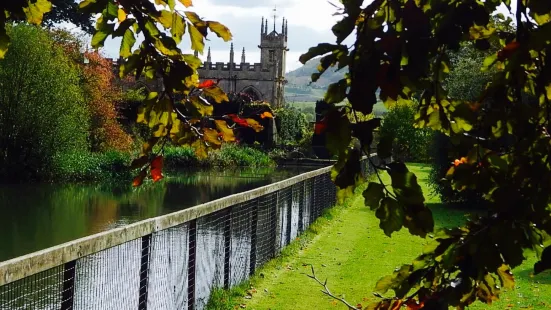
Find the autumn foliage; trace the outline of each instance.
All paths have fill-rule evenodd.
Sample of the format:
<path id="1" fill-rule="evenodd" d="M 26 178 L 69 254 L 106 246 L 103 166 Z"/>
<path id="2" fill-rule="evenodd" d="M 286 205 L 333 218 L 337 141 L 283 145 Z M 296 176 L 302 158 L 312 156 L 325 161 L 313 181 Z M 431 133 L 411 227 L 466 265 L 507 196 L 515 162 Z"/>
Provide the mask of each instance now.
<path id="1" fill-rule="evenodd" d="M 103 57 L 97 52 L 86 52 L 84 55 L 89 63 L 82 65 L 82 72 L 84 79 L 84 88 L 87 98 L 86 102 L 91 115 L 91 127 L 90 132 L 92 147 L 93 151 L 117 150 L 122 151 L 129 151 L 132 145 L 132 140 L 130 136 L 124 132 L 117 120 L 117 113 L 115 109 L 115 103 L 121 99 L 122 91 L 115 83 L 115 77 L 111 61 Z"/>

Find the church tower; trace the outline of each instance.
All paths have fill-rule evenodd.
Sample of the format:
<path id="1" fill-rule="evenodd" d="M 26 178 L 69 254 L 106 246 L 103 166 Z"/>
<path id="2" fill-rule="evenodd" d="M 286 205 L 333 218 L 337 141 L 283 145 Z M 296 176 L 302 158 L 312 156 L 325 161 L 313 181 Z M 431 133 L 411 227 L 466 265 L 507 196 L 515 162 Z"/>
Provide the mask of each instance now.
<path id="1" fill-rule="evenodd" d="M 272 30 L 268 33 L 268 19 L 262 18 L 261 29 L 261 38 L 259 47 L 261 51 L 260 60 L 263 69 L 273 70 L 275 86 L 273 90 L 274 106 L 281 107 L 284 103 L 284 77 L 286 70 L 286 52 L 290 50 L 287 47 L 288 31 L 287 20 L 283 18 L 280 32 L 277 31 L 276 24 L 277 15 L 276 14 L 276 10 L 274 7 L 273 26 Z"/>

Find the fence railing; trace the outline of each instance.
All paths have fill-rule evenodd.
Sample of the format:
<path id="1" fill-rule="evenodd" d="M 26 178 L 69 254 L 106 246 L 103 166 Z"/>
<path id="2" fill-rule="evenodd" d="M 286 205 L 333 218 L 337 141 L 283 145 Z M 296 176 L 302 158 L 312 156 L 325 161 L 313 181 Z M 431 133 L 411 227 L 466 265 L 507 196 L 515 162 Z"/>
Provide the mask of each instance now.
<path id="1" fill-rule="evenodd" d="M 331 166 L 303 174 L 269 185 L 223 198 L 170 214 L 142 221 L 123 227 L 90 236 L 0 263 L 0 309 L 204 309 L 212 289 L 219 287 L 230 287 L 247 279 L 254 271 L 276 255 L 319 217 L 324 209 L 333 205 L 336 200 L 336 189 L 330 178 Z M 362 170 L 367 174 L 367 165 L 364 160 Z"/>

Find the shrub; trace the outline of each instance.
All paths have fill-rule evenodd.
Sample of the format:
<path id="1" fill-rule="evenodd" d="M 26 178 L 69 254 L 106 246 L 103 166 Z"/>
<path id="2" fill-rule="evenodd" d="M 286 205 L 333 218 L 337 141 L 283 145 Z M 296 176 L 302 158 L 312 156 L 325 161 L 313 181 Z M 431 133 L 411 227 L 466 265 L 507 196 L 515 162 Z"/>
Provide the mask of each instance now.
<path id="1" fill-rule="evenodd" d="M 69 153 L 79 150 L 88 150 L 87 132 L 89 128 L 89 115 L 84 104 L 83 94 L 79 86 L 79 72 L 71 60 L 65 55 L 63 50 L 54 44 L 46 32 L 34 26 L 18 25 L 9 29 L 12 40 L 9 51 L 0 63 L 0 135 L 2 150 L 0 157 L 0 176 L 15 176 L 19 179 L 45 177 L 51 174 L 54 168 L 54 160 L 62 154 Z"/>
<path id="2" fill-rule="evenodd" d="M 212 167 L 225 167 L 238 166 L 261 167 L 273 166 L 275 164 L 266 153 L 251 147 L 244 146 L 233 144 L 224 144 L 220 150 L 214 150 L 210 151 L 206 159 L 198 159 L 193 148 L 189 146 L 176 147 L 174 146 L 165 147 L 164 154 L 165 164 L 169 167 L 175 168 L 180 167 L 191 167 L 195 166 Z"/>
<path id="3" fill-rule="evenodd" d="M 467 190 L 459 192 L 452 189 L 449 183 L 443 180 L 453 161 L 458 158 L 464 156 L 471 147 L 473 142 L 469 140 L 459 139 L 451 141 L 449 137 L 443 134 L 439 133 L 434 135 L 431 148 L 432 157 L 431 166 L 431 171 L 429 177 L 429 182 L 431 186 L 444 202 L 449 203 L 459 204 L 463 206 L 481 206 L 482 199 L 479 194 L 471 190 Z M 493 74 L 492 71 L 486 72 L 481 72 L 481 66 L 487 54 L 476 50 L 468 46 L 464 46 L 456 53 L 451 58 L 455 70 L 451 70 L 446 82 L 447 88 L 451 97 L 461 100 L 472 101 L 478 101 L 477 97 L 485 87 L 488 82 L 490 82 Z"/>
<path id="4" fill-rule="evenodd" d="M 390 137 L 393 141 L 393 156 L 404 161 L 421 162 L 428 162 L 430 158 L 429 146 L 432 139 L 432 130 L 428 129 L 421 129 L 414 127 L 416 108 L 414 105 L 400 104 L 391 108 L 385 115 L 382 121 L 379 133 L 380 137 Z"/>
<path id="5" fill-rule="evenodd" d="M 130 178 L 129 162 L 131 157 L 126 153 L 115 151 L 109 151 L 101 153 L 94 153 L 84 150 L 80 150 L 68 153 L 58 154 L 55 158 L 55 169 L 51 177 L 57 180 L 71 181 L 100 180 L 114 178 Z"/>
<path id="6" fill-rule="evenodd" d="M 64 154 L 59 161 L 59 171 L 64 175 L 58 175 L 55 179 L 68 180 L 95 180 L 117 178 L 130 178 L 129 163 L 129 157 L 127 153 L 115 151 L 108 151 L 103 153 L 77 152 L 69 154 Z"/>
<path id="7" fill-rule="evenodd" d="M 278 132 L 278 144 L 283 145 L 297 146 L 301 141 L 307 137 L 310 138 L 308 134 L 308 128 L 310 127 L 305 114 L 293 107 L 288 108 L 284 108 L 276 110 L 276 124 Z"/>

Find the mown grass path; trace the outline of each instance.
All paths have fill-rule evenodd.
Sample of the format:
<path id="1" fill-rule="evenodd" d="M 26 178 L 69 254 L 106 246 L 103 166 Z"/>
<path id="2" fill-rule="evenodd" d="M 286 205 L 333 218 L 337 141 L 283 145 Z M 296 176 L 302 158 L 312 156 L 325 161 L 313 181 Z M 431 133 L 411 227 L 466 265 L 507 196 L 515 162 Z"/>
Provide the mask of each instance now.
<path id="1" fill-rule="evenodd" d="M 285 260 L 275 267 L 263 270 L 263 278 L 255 283 L 251 296 L 242 300 L 240 308 L 253 309 L 346 309 L 343 305 L 320 293 L 321 286 L 307 276 L 312 265 L 318 277 L 323 281 L 327 278 L 327 283 L 332 292 L 355 305 L 359 303 L 365 305 L 376 300 L 372 293 L 374 285 L 378 279 L 390 273 L 401 264 L 408 263 L 420 253 L 423 246 L 427 241 L 418 237 L 411 236 L 407 231 L 403 230 L 395 234 L 390 238 L 384 235 L 373 212 L 363 206 L 363 197 L 357 194 L 351 206 L 338 213 L 318 236 L 296 255 Z M 478 303 L 473 309 L 551 309 L 551 277 L 549 273 L 531 277 L 531 269 L 535 260 L 532 253 L 526 253 L 526 257 L 531 257 L 526 264 L 514 270 L 517 288 L 513 291 L 504 293 L 499 301 L 490 306 Z M 428 196 L 430 192 L 425 183 L 429 169 L 421 165 L 410 165 L 410 169 L 417 174 L 433 211 L 437 227 L 455 225 L 464 219 L 464 212 L 442 207 L 437 198 Z"/>

